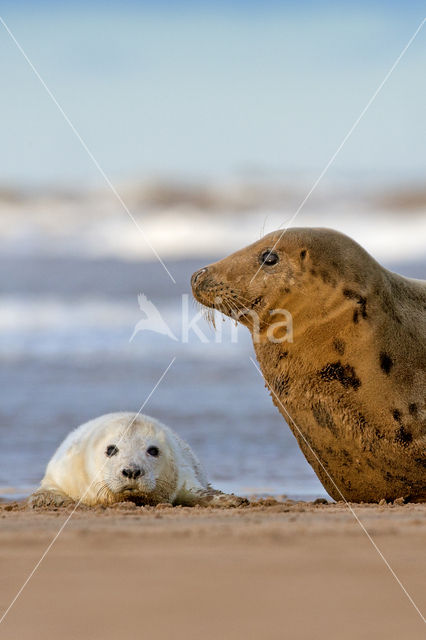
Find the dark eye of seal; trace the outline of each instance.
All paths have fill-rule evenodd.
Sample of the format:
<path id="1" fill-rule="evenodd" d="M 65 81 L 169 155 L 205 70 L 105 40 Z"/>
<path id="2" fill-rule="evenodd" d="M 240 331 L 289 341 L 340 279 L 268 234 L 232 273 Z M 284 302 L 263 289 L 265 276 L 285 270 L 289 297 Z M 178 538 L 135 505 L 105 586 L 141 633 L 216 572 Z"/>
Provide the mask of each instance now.
<path id="1" fill-rule="evenodd" d="M 147 449 L 147 453 L 152 456 L 155 457 L 157 457 L 159 454 L 159 449 L 155 446 L 151 446 Z"/>
<path id="2" fill-rule="evenodd" d="M 262 265 L 271 266 L 272 266 L 278 263 L 279 259 L 279 258 L 278 254 L 274 251 L 266 250 L 260 255 L 260 261 Z"/>
<path id="3" fill-rule="evenodd" d="M 106 450 L 106 452 L 105 452 L 108 457 L 111 457 L 118 453 L 118 447 L 115 445 L 109 445 Z"/>

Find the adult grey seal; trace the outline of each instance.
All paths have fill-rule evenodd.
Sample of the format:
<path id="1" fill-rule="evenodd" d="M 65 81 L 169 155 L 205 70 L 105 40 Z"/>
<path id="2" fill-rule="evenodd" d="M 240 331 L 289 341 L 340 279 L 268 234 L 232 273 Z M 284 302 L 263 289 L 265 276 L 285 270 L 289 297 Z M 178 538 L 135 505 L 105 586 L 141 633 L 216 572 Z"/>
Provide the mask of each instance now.
<path id="1" fill-rule="evenodd" d="M 31 506 L 58 506 L 77 501 L 87 505 L 108 505 L 122 501 L 131 501 L 141 505 L 165 503 L 188 505 L 238 506 L 248 501 L 236 496 L 224 494 L 211 488 L 201 465 L 190 447 L 174 431 L 150 417 L 133 413 L 120 412 L 101 416 L 82 425 L 70 433 L 61 444 L 47 466 L 46 472 L 39 488 L 29 499 Z"/>
<path id="2" fill-rule="evenodd" d="M 426 501 L 426 426 L 425 419 L 426 345 L 425 334 L 426 282 L 406 278 L 386 270 L 352 239 L 336 231 L 318 228 L 292 228 L 284 232 L 273 232 L 251 245 L 196 272 L 192 277 L 193 294 L 200 303 L 235 318 L 251 331 L 258 362 L 274 402 L 290 426 L 304 454 L 330 495 L 337 500 L 375 502 L 381 499 L 392 500 L 402 497 L 414 501 Z M 291 343 L 283 329 L 289 311 L 292 318 L 293 334 Z"/>

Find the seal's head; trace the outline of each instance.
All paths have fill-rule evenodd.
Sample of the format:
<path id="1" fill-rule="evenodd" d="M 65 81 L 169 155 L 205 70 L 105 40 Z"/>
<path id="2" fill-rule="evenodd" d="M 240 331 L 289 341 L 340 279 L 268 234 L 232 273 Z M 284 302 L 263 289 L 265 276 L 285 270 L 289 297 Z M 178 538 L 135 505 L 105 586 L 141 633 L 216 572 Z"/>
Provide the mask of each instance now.
<path id="1" fill-rule="evenodd" d="M 91 455 L 87 462 L 91 473 L 97 474 L 96 491 L 99 502 L 111 503 L 126 500 L 147 504 L 165 500 L 176 491 L 177 474 L 174 462 L 173 447 L 166 430 L 156 421 L 138 415 L 125 423 L 122 419 L 108 422 L 105 428 L 94 433 L 90 445 Z"/>
<path id="2" fill-rule="evenodd" d="M 217 262 L 211 264 L 194 273 L 191 280 L 193 294 L 196 300 L 207 307 L 215 309 L 237 320 L 252 330 L 255 324 L 260 331 L 270 325 L 271 313 L 275 310 L 309 304 L 312 312 L 313 305 L 323 306 L 330 297 L 330 292 L 343 282 L 360 282 L 366 274 L 369 264 L 375 262 L 357 243 L 340 233 L 329 229 L 293 228 L 285 231 L 277 231 Z"/>

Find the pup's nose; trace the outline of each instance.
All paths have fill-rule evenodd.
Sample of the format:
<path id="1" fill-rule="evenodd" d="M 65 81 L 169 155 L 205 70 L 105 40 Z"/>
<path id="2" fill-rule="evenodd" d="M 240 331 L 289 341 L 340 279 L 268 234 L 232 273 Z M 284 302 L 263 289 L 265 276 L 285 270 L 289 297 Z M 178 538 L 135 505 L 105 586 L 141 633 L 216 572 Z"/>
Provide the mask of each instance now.
<path id="1" fill-rule="evenodd" d="M 144 474 L 144 472 L 140 467 L 133 466 L 126 468 L 122 469 L 122 475 L 130 479 L 135 479 Z"/>
<path id="2" fill-rule="evenodd" d="M 208 271 L 208 268 L 206 267 L 203 268 L 197 271 L 193 274 L 191 278 L 191 282 L 192 286 L 195 286 L 196 284 L 203 275 L 204 274 Z"/>

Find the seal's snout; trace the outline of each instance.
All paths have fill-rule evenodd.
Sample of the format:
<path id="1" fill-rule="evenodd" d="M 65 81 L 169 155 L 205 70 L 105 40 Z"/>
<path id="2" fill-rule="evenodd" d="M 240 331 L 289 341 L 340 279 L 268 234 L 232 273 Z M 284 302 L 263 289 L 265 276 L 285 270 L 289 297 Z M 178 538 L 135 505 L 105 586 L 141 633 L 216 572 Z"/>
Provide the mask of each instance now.
<path id="1" fill-rule="evenodd" d="M 135 466 L 130 466 L 130 467 L 122 469 L 122 475 L 127 478 L 131 479 L 135 479 L 139 477 L 144 475 L 144 470 L 139 467 Z"/>
<path id="2" fill-rule="evenodd" d="M 193 274 L 191 278 L 191 283 L 192 287 L 194 287 L 200 284 L 200 282 L 208 271 L 208 267 L 204 267 Z"/>

